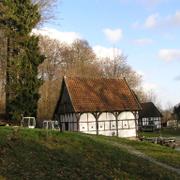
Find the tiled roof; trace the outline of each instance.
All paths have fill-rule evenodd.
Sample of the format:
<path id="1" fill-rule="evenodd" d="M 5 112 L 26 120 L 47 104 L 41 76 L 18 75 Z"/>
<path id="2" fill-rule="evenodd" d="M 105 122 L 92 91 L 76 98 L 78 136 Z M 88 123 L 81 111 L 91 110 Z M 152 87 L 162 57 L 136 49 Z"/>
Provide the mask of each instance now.
<path id="1" fill-rule="evenodd" d="M 141 103 L 142 111 L 141 110 L 139 114 L 140 118 L 147 117 L 162 117 L 162 115 L 157 108 L 152 102 L 148 102 L 144 103 Z"/>
<path id="2" fill-rule="evenodd" d="M 108 111 L 114 111 L 135 110 L 139 110 L 142 108 L 141 107 L 137 99 L 134 94 L 130 89 L 125 79 L 103 79 L 105 78 L 97 79 L 75 78 L 70 78 L 64 77 L 65 81 L 72 103 L 75 111 L 78 112 L 87 112 Z"/>

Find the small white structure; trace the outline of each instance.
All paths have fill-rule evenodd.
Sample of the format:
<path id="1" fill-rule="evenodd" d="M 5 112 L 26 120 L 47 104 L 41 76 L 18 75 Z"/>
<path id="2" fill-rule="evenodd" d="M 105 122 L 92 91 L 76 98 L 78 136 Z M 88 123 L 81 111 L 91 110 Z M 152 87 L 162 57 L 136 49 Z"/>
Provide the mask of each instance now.
<path id="1" fill-rule="evenodd" d="M 59 125 L 58 121 L 46 120 L 44 120 L 43 123 L 43 128 L 46 129 L 57 130 L 61 129 L 59 127 Z"/>
<path id="2" fill-rule="evenodd" d="M 21 125 L 22 127 L 35 128 L 36 126 L 36 122 L 35 117 L 23 117 L 21 121 Z"/>
<path id="3" fill-rule="evenodd" d="M 77 131 L 85 133 L 94 134 L 104 135 L 108 136 L 131 137 L 135 137 L 137 128 L 138 116 L 138 112 L 141 108 L 140 104 L 136 97 L 132 91 L 129 87 L 125 79 L 96 79 L 74 78 L 66 78 L 66 76 L 63 80 L 59 100 L 57 104 L 54 116 L 56 120 L 60 121 L 61 130 L 66 131 Z"/>
<path id="4" fill-rule="evenodd" d="M 178 124 L 177 120 L 173 119 L 169 120 L 167 122 L 167 127 L 177 127 L 178 125 Z"/>

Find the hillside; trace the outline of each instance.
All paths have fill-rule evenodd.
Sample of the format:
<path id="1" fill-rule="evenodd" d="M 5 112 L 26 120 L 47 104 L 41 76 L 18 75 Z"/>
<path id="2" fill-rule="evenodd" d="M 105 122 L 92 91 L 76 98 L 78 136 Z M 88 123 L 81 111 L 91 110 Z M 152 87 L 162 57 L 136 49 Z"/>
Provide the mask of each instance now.
<path id="1" fill-rule="evenodd" d="M 61 133 L 53 131 L 48 131 L 36 129 L 35 130 L 27 129 L 17 129 L 0 127 L 0 179 L 178 179 L 178 173 L 172 171 L 162 166 L 147 160 L 139 155 L 134 154 L 129 151 L 130 147 L 137 149 L 142 152 L 143 147 L 148 155 L 148 149 L 153 150 L 157 153 L 159 149 L 159 160 L 168 164 L 169 160 L 163 161 L 163 156 L 165 153 L 174 154 L 172 157 L 172 161 L 169 165 L 179 168 L 180 153 L 173 150 L 155 145 L 151 146 L 150 144 L 122 139 L 114 137 L 109 137 L 86 135 L 78 133 Z M 163 151 L 162 155 L 160 152 Z"/>

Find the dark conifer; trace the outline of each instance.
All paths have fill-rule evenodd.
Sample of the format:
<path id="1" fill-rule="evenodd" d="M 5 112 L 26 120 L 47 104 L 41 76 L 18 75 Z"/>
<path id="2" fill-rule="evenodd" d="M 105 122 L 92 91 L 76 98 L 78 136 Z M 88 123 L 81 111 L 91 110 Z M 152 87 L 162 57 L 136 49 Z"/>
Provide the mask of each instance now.
<path id="1" fill-rule="evenodd" d="M 7 66 L 6 67 L 6 112 L 9 118 L 17 120 L 20 119 L 21 114 L 28 116 L 36 116 L 37 106 L 37 102 L 39 98 L 38 90 L 41 84 L 41 81 L 38 77 L 38 66 L 43 62 L 44 58 L 40 53 L 38 46 L 38 38 L 31 34 L 32 29 L 37 25 L 41 17 L 39 12 L 39 8 L 37 4 L 33 4 L 31 0 L 5 0 L 2 2 L 0 2 L 0 29 L 5 32 L 5 35 L 7 40 L 6 47 L 7 45 L 6 62 Z"/>

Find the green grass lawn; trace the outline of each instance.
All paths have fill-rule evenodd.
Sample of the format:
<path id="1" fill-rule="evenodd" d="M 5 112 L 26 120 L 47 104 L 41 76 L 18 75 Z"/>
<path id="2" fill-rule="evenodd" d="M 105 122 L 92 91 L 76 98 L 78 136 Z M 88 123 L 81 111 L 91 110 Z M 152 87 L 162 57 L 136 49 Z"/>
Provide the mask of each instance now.
<path id="1" fill-rule="evenodd" d="M 2 127 L 0 127 L 0 179 L 76 179 L 179 179 L 178 175 L 167 170 L 161 167 L 129 153 L 125 150 L 114 146 L 106 141 L 105 140 L 117 142 L 130 145 L 141 150 L 145 149 L 146 153 L 156 150 L 160 156 L 164 153 L 160 153 L 163 149 L 167 155 L 175 153 L 170 159 L 174 161 L 175 155 L 179 159 L 180 154 L 172 150 L 158 146 L 152 146 L 145 143 L 132 141 L 124 139 L 112 137 L 94 136 L 89 136 L 79 133 L 62 133 L 54 131 L 48 131 L 37 129 L 34 130 L 30 129 L 17 129 Z M 179 167 L 178 163 L 174 162 L 173 165 Z"/>

